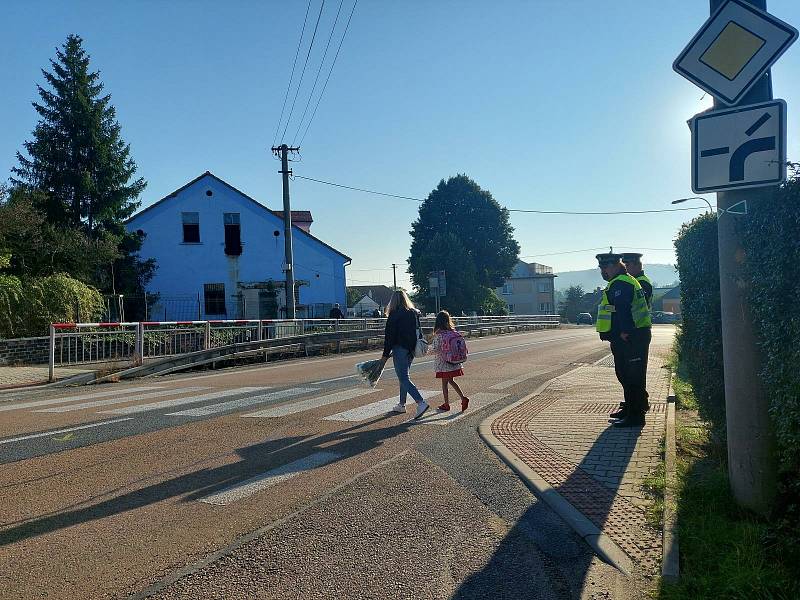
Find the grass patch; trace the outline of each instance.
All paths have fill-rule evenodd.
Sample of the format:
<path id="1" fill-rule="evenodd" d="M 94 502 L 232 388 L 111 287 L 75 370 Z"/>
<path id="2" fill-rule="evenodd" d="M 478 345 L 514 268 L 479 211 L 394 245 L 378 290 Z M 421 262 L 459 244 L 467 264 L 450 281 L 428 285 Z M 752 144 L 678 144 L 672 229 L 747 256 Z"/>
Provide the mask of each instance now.
<path id="1" fill-rule="evenodd" d="M 691 385 L 680 377 L 680 366 L 673 379 L 678 409 L 676 432 L 677 444 L 676 483 L 681 569 L 681 580 L 675 584 L 661 583 L 656 595 L 660 600 L 747 599 L 794 600 L 800 597 L 797 566 L 785 563 L 772 549 L 779 546 L 767 542 L 774 533 L 769 523 L 739 508 L 732 497 L 727 474 L 727 455 L 724 438 L 716 432 L 714 425 L 698 418 L 698 401 L 694 396 Z"/>
<path id="2" fill-rule="evenodd" d="M 665 451 L 665 440 L 663 436 L 660 442 L 659 453 L 661 460 L 656 468 L 649 473 L 642 481 L 642 489 L 648 496 L 652 502 L 645 510 L 647 521 L 654 528 L 659 529 L 663 528 L 664 499 L 666 484 L 666 471 L 664 459 Z"/>

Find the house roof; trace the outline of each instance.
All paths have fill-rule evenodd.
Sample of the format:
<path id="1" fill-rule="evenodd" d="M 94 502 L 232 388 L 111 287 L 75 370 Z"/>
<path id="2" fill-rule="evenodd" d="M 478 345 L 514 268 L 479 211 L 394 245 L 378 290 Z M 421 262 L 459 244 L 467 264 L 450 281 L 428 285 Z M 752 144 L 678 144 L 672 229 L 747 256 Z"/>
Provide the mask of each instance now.
<path id="1" fill-rule="evenodd" d="M 680 286 L 676 286 L 668 291 L 662 296 L 662 300 L 665 299 L 680 299 Z"/>
<path id="2" fill-rule="evenodd" d="M 176 197 L 180 193 L 204 178 L 208 176 L 242 196 L 260 208 L 283 220 L 283 214 L 270 209 L 251 197 L 215 175 L 209 171 L 207 171 L 151 205 L 135 214 L 125 221 L 125 224 L 129 223 L 148 211 L 165 202 Z M 348 261 L 352 260 L 351 258 L 307 232 L 293 224 L 293 234 L 299 234 L 304 235 L 310 238 L 343 257 Z M 311 222 L 311 215 L 310 211 L 291 211 L 294 220 L 295 213 L 302 214 L 307 213 L 309 218 L 307 222 Z"/>
<path id="3" fill-rule="evenodd" d="M 312 215 L 310 211 L 299 211 L 291 210 L 291 217 L 292 223 L 298 222 L 307 223 L 312 223 L 313 221 Z M 271 211 L 273 212 L 282 219 L 284 215 L 283 211 Z"/>
<path id="4" fill-rule="evenodd" d="M 375 302 L 382 306 L 386 306 L 391 298 L 393 290 L 387 286 L 383 285 L 375 285 L 371 286 L 347 286 L 349 289 L 358 291 L 361 295 L 359 299 L 363 299 L 363 296 L 370 295 Z"/>
<path id="5" fill-rule="evenodd" d="M 520 260 L 515 266 L 510 278 L 544 277 L 557 277 L 553 272 L 552 267 L 535 262 L 529 263 Z"/>

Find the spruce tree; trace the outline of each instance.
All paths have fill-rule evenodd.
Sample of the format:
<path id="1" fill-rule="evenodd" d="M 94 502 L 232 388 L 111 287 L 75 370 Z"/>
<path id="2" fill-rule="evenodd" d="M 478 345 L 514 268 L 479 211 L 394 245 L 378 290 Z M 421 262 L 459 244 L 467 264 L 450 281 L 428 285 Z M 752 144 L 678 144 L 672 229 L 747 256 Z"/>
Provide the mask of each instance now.
<path id="1" fill-rule="evenodd" d="M 43 209 L 49 221 L 55 225 L 84 229 L 91 237 L 98 237 L 106 232 L 118 235 L 123 233 L 122 222 L 134 213 L 139 205 L 137 198 L 147 184 L 142 177 L 132 180 L 137 168 L 130 154 L 130 147 L 120 137 L 120 126 L 109 94 L 104 94 L 99 72 L 89 70 L 90 57 L 82 47 L 83 40 L 80 36 L 70 35 L 62 47 L 56 51 L 56 60 L 50 60 L 52 71 L 41 70 L 50 89 L 37 85 L 41 103 L 32 103 L 40 118 L 33 132 L 33 140 L 24 143 L 28 156 L 17 153 L 19 165 L 13 169 L 12 184 L 46 192 Z"/>

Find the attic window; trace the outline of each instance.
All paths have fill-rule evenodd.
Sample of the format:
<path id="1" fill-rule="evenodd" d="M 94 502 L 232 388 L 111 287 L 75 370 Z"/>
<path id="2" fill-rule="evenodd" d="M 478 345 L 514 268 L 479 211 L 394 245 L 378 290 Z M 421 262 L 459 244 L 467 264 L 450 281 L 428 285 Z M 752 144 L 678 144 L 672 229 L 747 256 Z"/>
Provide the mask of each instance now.
<path id="1" fill-rule="evenodd" d="M 237 256 L 242 254 L 240 227 L 240 213 L 224 213 L 225 248 L 225 255 Z"/>
<path id="2" fill-rule="evenodd" d="M 210 197 L 211 195 L 212 197 L 213 193 L 211 190 L 207 190 L 206 193 L 206 195 Z"/>
<path id="3" fill-rule="evenodd" d="M 199 213 L 195 212 L 183 212 L 182 215 L 183 239 L 183 243 L 200 243 L 199 226 Z"/>

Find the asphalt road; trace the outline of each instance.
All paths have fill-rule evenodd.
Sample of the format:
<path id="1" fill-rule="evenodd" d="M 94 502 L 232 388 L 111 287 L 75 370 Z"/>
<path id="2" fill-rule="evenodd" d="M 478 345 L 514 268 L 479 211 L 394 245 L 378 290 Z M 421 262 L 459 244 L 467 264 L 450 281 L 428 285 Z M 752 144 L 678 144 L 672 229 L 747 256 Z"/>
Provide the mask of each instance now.
<path id="1" fill-rule="evenodd" d="M 392 371 L 387 371 L 375 389 L 365 388 L 353 375 L 354 363 L 377 356 L 375 351 L 284 362 L 198 375 L 179 375 L 103 386 L 0 394 L 0 598 L 113 598 L 146 593 L 166 598 L 525 598 L 622 597 L 627 593 L 616 571 L 605 565 L 486 448 L 476 433 L 480 421 L 578 363 L 593 362 L 608 353 L 590 327 L 550 330 L 470 340 L 470 355 L 461 384 L 472 400 L 469 411 L 437 414 L 432 409 L 421 422 L 411 422 L 413 401 L 406 416 L 386 413 L 396 399 L 398 387 Z M 434 407 L 443 401 L 428 358 L 414 364 L 412 378 Z"/>

